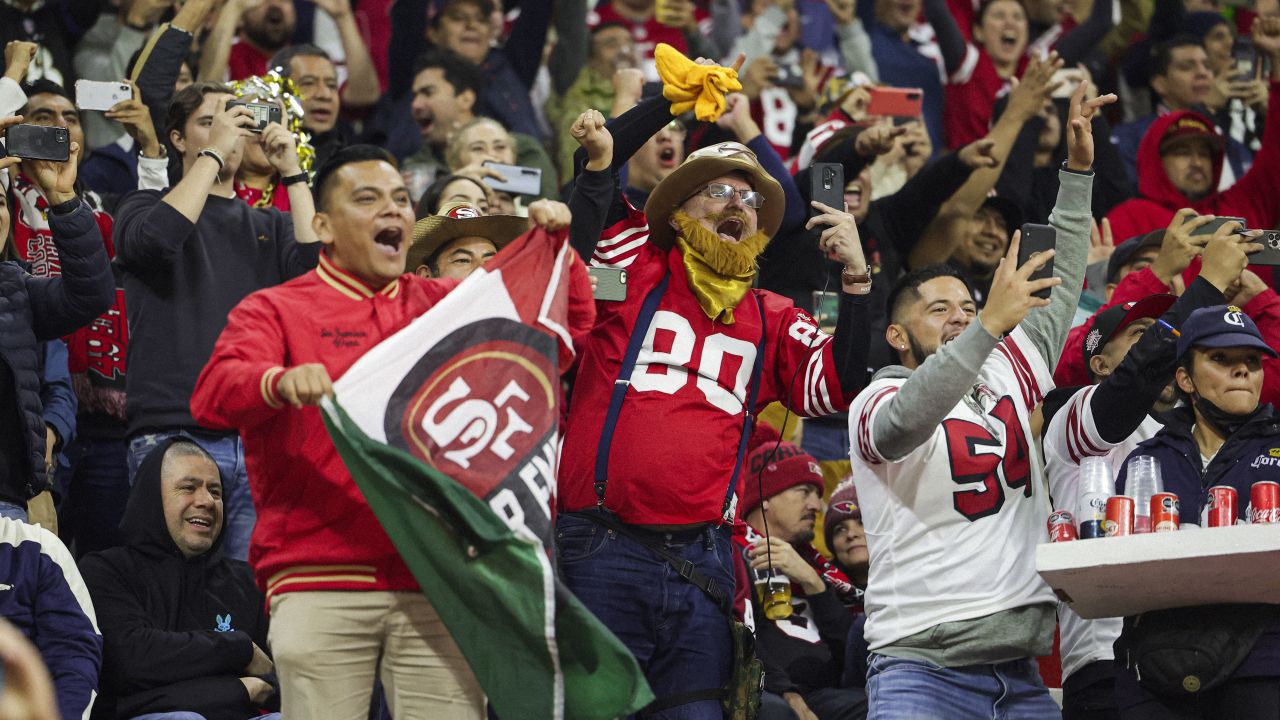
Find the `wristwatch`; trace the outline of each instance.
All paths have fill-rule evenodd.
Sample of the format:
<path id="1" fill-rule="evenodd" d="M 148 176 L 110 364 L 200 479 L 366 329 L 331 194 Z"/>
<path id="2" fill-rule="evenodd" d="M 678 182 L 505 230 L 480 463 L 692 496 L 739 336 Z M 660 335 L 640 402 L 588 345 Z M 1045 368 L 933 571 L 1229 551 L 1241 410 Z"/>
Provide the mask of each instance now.
<path id="1" fill-rule="evenodd" d="M 293 175 L 282 177 L 279 183 L 284 186 L 289 186 L 295 184 L 308 182 L 309 178 L 308 174 L 304 171 Z"/>
<path id="2" fill-rule="evenodd" d="M 871 270 L 869 264 L 861 274 L 855 274 L 851 268 L 845 267 L 842 272 L 841 277 L 842 283 L 851 285 L 862 284 L 870 285 L 872 283 Z"/>

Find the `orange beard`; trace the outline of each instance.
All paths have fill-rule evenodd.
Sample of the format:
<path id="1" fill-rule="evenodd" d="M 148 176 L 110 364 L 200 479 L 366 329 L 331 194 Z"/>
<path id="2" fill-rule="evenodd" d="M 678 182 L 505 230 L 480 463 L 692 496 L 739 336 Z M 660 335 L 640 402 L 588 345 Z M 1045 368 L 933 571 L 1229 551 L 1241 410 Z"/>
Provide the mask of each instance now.
<path id="1" fill-rule="evenodd" d="M 727 277 L 735 277 L 754 274 L 757 268 L 756 261 L 770 239 L 763 231 L 759 231 L 735 244 L 724 241 L 714 232 L 709 230 L 682 211 L 676 211 L 673 216 L 679 227 L 678 236 L 697 252 L 709 267 L 716 272 Z M 727 210 L 707 217 L 714 226 L 731 217 L 742 219 L 745 227 L 745 218 L 740 211 Z"/>

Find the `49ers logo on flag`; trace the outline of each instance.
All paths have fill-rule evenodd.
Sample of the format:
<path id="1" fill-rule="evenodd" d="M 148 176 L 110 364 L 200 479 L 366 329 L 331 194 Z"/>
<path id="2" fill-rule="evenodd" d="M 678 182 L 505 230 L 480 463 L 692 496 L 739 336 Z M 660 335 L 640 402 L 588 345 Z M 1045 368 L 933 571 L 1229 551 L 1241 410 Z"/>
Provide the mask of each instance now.
<path id="1" fill-rule="evenodd" d="M 402 448 L 446 474 L 488 502 L 493 510 L 514 526 L 526 526 L 535 536 L 544 537 L 550 532 L 550 515 L 556 465 L 557 394 L 556 343 L 550 335 L 512 319 L 490 318 L 462 326 L 436 344 L 415 363 L 393 393 L 387 407 L 384 428 L 389 444 Z"/>

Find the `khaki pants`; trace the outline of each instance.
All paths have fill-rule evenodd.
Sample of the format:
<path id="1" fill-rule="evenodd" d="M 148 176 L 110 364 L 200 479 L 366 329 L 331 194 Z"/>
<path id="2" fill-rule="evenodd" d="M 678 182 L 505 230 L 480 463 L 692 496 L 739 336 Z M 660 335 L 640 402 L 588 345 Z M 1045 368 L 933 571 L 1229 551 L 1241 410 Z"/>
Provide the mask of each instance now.
<path id="1" fill-rule="evenodd" d="M 483 718 L 485 700 L 476 678 L 429 601 L 419 592 L 334 591 L 285 593 L 271 598 L 269 642 L 281 688 L 283 717 L 287 720 L 364 720 L 368 717 L 375 677 L 381 678 L 393 718 L 446 718 L 462 720 Z"/>

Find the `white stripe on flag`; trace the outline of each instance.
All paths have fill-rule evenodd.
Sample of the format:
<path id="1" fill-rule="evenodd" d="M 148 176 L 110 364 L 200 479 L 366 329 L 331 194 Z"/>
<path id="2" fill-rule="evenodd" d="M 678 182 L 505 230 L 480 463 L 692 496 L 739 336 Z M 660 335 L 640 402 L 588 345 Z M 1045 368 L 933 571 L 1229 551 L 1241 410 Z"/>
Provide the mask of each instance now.
<path id="1" fill-rule="evenodd" d="M 566 259 L 566 253 L 573 252 L 567 242 L 562 244 L 554 263 L 551 276 L 545 291 L 539 311 L 538 321 L 559 336 L 565 345 L 576 355 L 571 335 L 565 327 L 552 319 L 548 314 L 552 305 L 555 301 L 560 284 Z"/>

